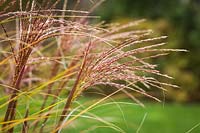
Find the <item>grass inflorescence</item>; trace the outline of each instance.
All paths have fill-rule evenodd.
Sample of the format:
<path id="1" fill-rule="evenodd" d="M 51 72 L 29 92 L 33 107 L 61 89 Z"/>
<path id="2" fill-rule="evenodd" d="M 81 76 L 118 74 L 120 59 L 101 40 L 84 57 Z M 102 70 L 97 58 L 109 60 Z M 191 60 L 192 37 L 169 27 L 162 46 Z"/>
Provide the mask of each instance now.
<path id="1" fill-rule="evenodd" d="M 150 89 L 151 87 L 166 91 L 165 86 L 176 87 L 178 86 L 160 81 L 155 77 L 167 78 L 171 79 L 171 77 L 157 70 L 157 65 L 151 64 L 148 60 L 168 55 L 171 52 L 182 51 L 186 50 L 160 48 L 166 44 L 162 41 L 166 39 L 166 36 L 154 37 L 151 30 L 145 29 L 137 29 L 137 26 L 146 20 L 139 20 L 125 24 L 106 24 L 102 23 L 94 24 L 90 24 L 90 19 L 94 19 L 99 17 L 90 15 L 104 0 L 97 1 L 89 1 L 91 6 L 88 11 L 81 10 L 81 1 L 77 0 L 69 11 L 67 6 L 69 1 L 65 0 L 62 9 L 57 9 L 57 5 L 61 2 L 58 0 L 53 1 L 47 0 L 42 2 L 37 0 L 19 1 L 3 1 L 0 1 L 0 24 L 2 30 L 0 36 L 1 51 L 0 60 L 0 69 L 5 71 L 1 73 L 0 85 L 3 87 L 3 97 L 0 102 L 7 100 L 7 102 L 1 104 L 0 109 L 6 109 L 4 117 L 1 114 L 1 131 L 13 133 L 16 130 L 24 133 L 32 131 L 44 132 L 47 130 L 53 132 L 59 132 L 66 127 L 77 118 L 82 116 L 86 113 L 90 117 L 102 122 L 114 130 L 121 132 L 124 131 L 118 127 L 88 112 L 90 110 L 120 92 L 131 98 L 140 105 L 144 105 L 134 96 L 132 92 L 136 92 L 143 95 L 158 101 L 161 100 L 148 93 L 145 88 Z M 96 102 L 92 103 L 84 103 L 88 106 L 80 110 L 84 104 L 79 105 L 75 105 L 77 99 L 86 91 L 99 86 L 115 88 L 115 90 Z M 41 99 L 41 104 L 34 103 L 35 98 Z M 30 110 L 31 106 L 36 107 L 35 111 Z M 22 105 L 25 109 L 18 110 Z M 6 8 L 4 4 L 10 4 Z M 18 11 L 9 9 L 12 7 Z M 132 30 L 133 28 L 138 30 Z"/>

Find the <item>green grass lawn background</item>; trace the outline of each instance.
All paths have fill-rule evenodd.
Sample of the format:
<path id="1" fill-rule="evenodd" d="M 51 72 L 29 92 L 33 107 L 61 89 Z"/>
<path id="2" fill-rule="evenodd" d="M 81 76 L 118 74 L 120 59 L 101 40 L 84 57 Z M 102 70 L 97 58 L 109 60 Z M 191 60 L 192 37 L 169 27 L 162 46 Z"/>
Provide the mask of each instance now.
<path id="1" fill-rule="evenodd" d="M 195 126 L 200 123 L 200 104 L 181 104 L 165 103 L 164 107 L 163 104 L 155 102 L 149 103 L 144 103 L 146 108 L 133 104 L 115 104 L 111 100 L 112 104 L 105 104 L 104 106 L 100 106 L 90 111 L 92 113 L 105 120 L 114 124 L 122 129 L 127 133 L 133 133 L 137 132 L 137 130 L 141 133 L 185 133 Z M 104 123 L 94 120 L 86 118 L 79 118 L 74 121 L 66 128 L 62 130 L 62 133 L 116 133 L 117 131 L 107 127 Z M 31 103 L 30 106 L 31 110 L 31 114 L 39 110 L 42 103 L 38 98 L 33 101 L 38 103 Z M 19 103 L 20 109 L 18 112 L 22 111 L 22 113 L 25 108 L 25 104 Z M 200 126 L 196 127 L 191 133 L 200 133 Z M 80 103 L 84 103 L 92 100 L 89 98 L 85 98 L 79 101 Z M 0 111 L 1 121 L 3 118 L 5 109 L 1 109 Z M 119 102 L 127 102 L 129 103 L 133 101 L 127 100 L 116 100 Z M 20 132 L 21 129 L 15 128 L 15 133 Z M 47 133 L 50 131 L 46 128 L 45 132 Z M 50 120 L 47 124 L 54 122 Z M 142 126 L 141 124 L 143 119 L 144 119 Z M 141 127 L 139 131 L 138 129 L 141 125 Z M 86 115 L 88 114 L 84 114 L 84 116 Z"/>
<path id="2" fill-rule="evenodd" d="M 164 107 L 162 103 L 145 103 L 145 108 L 140 107 L 140 106 L 120 104 L 117 105 L 115 104 L 103 106 L 95 109 L 91 111 L 93 113 L 113 123 L 121 128 L 128 133 L 132 133 L 137 132 L 138 128 L 139 128 L 142 121 L 144 118 L 144 121 L 139 131 L 141 133 L 184 133 L 188 131 L 196 125 L 200 124 L 200 106 L 197 104 L 177 104 L 169 103 L 164 105 Z M 104 127 L 100 128 L 94 128 L 100 126 L 105 126 L 105 124 L 84 118 L 80 118 L 75 122 L 66 130 L 71 133 L 77 132 L 78 133 L 82 131 L 92 133 L 115 133 L 115 130 Z M 190 132 L 192 133 L 200 133 L 200 126 Z M 119 105 L 122 108 L 120 112 Z"/>

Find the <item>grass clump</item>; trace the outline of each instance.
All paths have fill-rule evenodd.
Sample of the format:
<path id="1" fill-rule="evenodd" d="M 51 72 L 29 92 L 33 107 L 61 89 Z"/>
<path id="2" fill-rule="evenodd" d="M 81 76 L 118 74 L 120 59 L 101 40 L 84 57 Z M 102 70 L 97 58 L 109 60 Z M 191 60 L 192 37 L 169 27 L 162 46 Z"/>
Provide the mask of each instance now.
<path id="1" fill-rule="evenodd" d="M 145 20 L 140 20 L 121 25 L 121 24 L 111 25 L 102 23 L 94 24 L 89 24 L 90 20 L 98 17 L 89 15 L 105 0 L 97 1 L 90 1 L 92 5 L 88 11 L 81 11 L 81 1 L 74 2 L 73 9 L 68 10 L 67 5 L 68 1 L 64 0 L 63 9 L 57 9 L 56 7 L 60 0 L 42 2 L 33 0 L 16 3 L 16 1 L 9 1 L 12 7 L 17 6 L 18 11 L 8 11 L 7 7 L 0 11 L 0 23 L 2 30 L 0 37 L 1 39 L 1 58 L 0 65 L 1 69 L 6 68 L 5 72 L 1 72 L 1 85 L 4 89 L 2 101 L 8 100 L 8 102 L 2 103 L 0 108 L 6 108 L 5 115 L 2 119 L 1 125 L 2 125 L 1 131 L 13 133 L 16 129 L 24 133 L 34 131 L 45 132 L 47 129 L 52 132 L 59 132 L 76 119 L 82 116 L 87 112 L 119 92 L 123 93 L 130 97 L 139 104 L 144 105 L 132 95 L 132 91 L 146 96 L 158 101 L 161 101 L 147 92 L 144 87 L 148 88 L 155 87 L 164 91 L 164 86 L 168 86 L 177 87 L 177 86 L 159 81 L 152 75 L 168 78 L 172 77 L 161 73 L 156 68 L 157 66 L 148 62 L 149 59 L 155 58 L 169 54 L 169 52 L 180 51 L 185 50 L 173 49 L 162 49 L 161 46 L 166 44 L 162 42 L 167 36 L 156 37 L 152 36 L 152 31 L 144 29 L 129 30 L 136 27 Z M 85 109 L 79 110 L 85 103 L 79 105 L 75 105 L 76 99 L 82 95 L 84 91 L 100 86 L 111 86 L 117 90 L 94 103 L 90 103 Z M 123 132 L 119 127 L 91 114 L 88 117 L 101 121 L 116 131 Z M 34 101 L 35 97 L 41 99 L 41 104 L 35 105 Z M 17 110 L 21 105 L 25 105 L 25 111 Z M 31 106 L 38 108 L 34 111 L 30 110 Z M 7 1 L 1 1 L 3 6 Z M 14 24 L 12 29 L 7 27 Z M 76 115 L 73 114 L 78 111 Z"/>

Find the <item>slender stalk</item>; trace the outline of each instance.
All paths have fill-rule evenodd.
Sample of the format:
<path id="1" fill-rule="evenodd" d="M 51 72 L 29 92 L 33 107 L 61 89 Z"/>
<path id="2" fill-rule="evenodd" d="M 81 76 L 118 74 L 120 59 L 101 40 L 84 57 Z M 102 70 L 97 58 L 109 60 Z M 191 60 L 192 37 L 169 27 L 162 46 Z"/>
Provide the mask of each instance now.
<path id="1" fill-rule="evenodd" d="M 52 77 L 57 74 L 59 68 L 57 67 L 59 66 L 57 62 L 53 64 L 53 67 L 51 73 L 51 77 Z M 44 109 L 44 108 L 46 104 L 46 102 L 49 96 L 47 94 L 44 98 L 44 101 L 41 107 L 41 110 Z M 52 89 L 52 86 L 55 84 L 51 83 L 48 87 L 48 89 L 47 93 L 50 94 Z M 67 6 L 68 0 L 65 0 L 63 4 L 63 10 L 66 10 Z M 56 56 L 61 56 L 62 52 L 61 53 L 62 48 L 59 52 L 59 49 L 56 54 Z M 61 40 L 62 36 L 60 38 L 59 36 L 59 41 L 58 42 L 60 47 L 62 44 Z M 61 20 L 63 20 L 65 15 L 65 12 L 62 12 L 62 16 Z M 35 125 L 35 129 L 37 127 L 38 123 L 36 123 Z M 62 25 L 61 23 L 61 27 L 64 27 L 63 23 Z M 64 33 L 64 30 L 60 31 L 63 33 Z"/>
<path id="2" fill-rule="evenodd" d="M 60 88 L 55 92 L 55 96 L 51 104 L 49 105 L 51 105 L 55 104 L 56 100 L 56 96 L 60 96 L 59 95 L 62 91 L 64 87 L 68 82 L 70 80 L 65 80 L 67 81 L 63 81 L 58 88 Z M 74 60 L 70 63 L 69 68 L 75 66 L 77 64 L 77 60 Z M 49 117 L 47 117 L 51 114 L 49 113 L 44 116 L 46 116 L 43 122 L 42 121 L 42 125 L 46 125 L 45 124 Z M 34 126 L 33 132 L 34 130 L 35 132 L 35 130 L 37 127 L 39 123 L 39 121 L 37 121 Z M 41 126 L 40 131 L 41 132 L 43 132 L 43 127 L 45 126 Z M 49 95 L 46 95 L 45 98 L 46 100 Z M 50 111 L 53 107 L 52 105 L 52 107 L 48 109 Z M 68 71 L 70 72 L 66 73 L 67 76 L 71 71 Z M 46 102 L 44 101 L 43 105 L 44 104 L 45 107 Z M 68 78 L 68 79 L 72 78 L 73 75 Z M 56 63 L 54 64 L 58 66 L 58 64 Z M 43 108 L 41 110 L 45 108 L 43 106 Z"/>
<path id="3" fill-rule="evenodd" d="M 11 41 L 9 41 L 10 48 L 12 53 L 14 57 L 15 63 L 17 63 L 17 60 L 15 54 L 14 49 L 12 45 Z M 9 37 L 5 28 L 2 23 L 1 26 L 7 38 L 9 38 Z"/>
<path id="4" fill-rule="evenodd" d="M 68 112 L 74 97 L 74 95 L 80 82 L 80 81 L 82 74 L 83 71 L 86 65 L 87 57 L 88 54 L 90 49 L 91 43 L 89 43 L 88 47 L 86 49 L 85 54 L 82 65 L 81 66 L 80 70 L 77 76 L 76 80 L 72 89 L 73 90 L 71 90 L 66 103 L 61 115 L 61 116 L 56 129 L 60 127 L 62 122 L 64 119 L 66 115 L 67 113 L 68 115 Z"/>
<path id="5" fill-rule="evenodd" d="M 17 65 L 16 67 L 15 76 L 13 80 L 13 86 L 15 89 L 12 93 L 11 97 L 9 98 L 11 99 L 15 99 L 11 101 L 8 105 L 6 113 L 4 118 L 4 122 L 11 121 L 15 119 L 16 109 L 17 101 L 16 96 L 17 98 L 17 94 L 20 89 L 20 85 L 23 75 L 25 67 L 25 65 L 23 65 L 20 69 Z M 11 133 L 13 133 L 14 127 L 11 127 L 11 128 L 6 131 L 6 132 Z M 3 129 L 10 125 L 11 124 L 4 124 L 2 125 Z M 5 132 L 4 130 L 3 132 Z"/>
<path id="6" fill-rule="evenodd" d="M 56 92 L 55 96 L 58 96 L 59 96 L 59 95 L 63 89 L 63 88 L 67 83 L 68 80 L 63 82 L 62 83 L 59 88 L 60 89 Z M 42 125 L 46 125 L 45 124 L 47 121 L 49 117 L 47 116 L 50 116 L 50 113 L 49 113 L 45 115 L 45 118 L 43 122 L 42 121 Z M 54 97 L 54 98 L 51 104 L 49 105 L 51 105 L 55 104 L 56 100 L 56 97 Z M 41 126 L 40 129 L 40 133 L 43 133 L 43 130 L 44 126 Z M 53 109 L 54 106 L 51 107 L 47 110 L 51 111 L 49 110 Z M 34 128 L 36 128 L 35 126 Z M 37 123 L 38 125 L 38 122 Z"/>
<path id="7" fill-rule="evenodd" d="M 28 133 L 28 121 L 24 121 L 22 129 L 22 133 Z M 24 119 L 25 117 L 25 119 L 28 118 L 29 112 L 29 108 L 27 108 L 25 115 Z"/>
<path id="8" fill-rule="evenodd" d="M 76 89 L 79 83 L 80 78 L 82 73 L 82 69 L 81 69 L 78 75 L 75 83 L 71 91 L 70 92 L 69 97 L 68 95 L 68 99 L 66 103 L 62 113 L 60 119 L 58 123 L 57 128 L 60 127 L 61 124 L 64 119 L 66 114 L 68 113 L 70 105 L 71 105 L 73 97 L 76 91 Z"/>
<path id="9" fill-rule="evenodd" d="M 51 73 L 51 77 L 55 76 L 57 74 L 59 67 L 58 63 L 56 61 L 53 65 L 53 67 Z M 41 110 L 43 110 L 44 109 L 47 102 L 47 100 L 49 96 L 50 95 L 45 95 L 42 105 L 40 109 Z M 54 84 L 55 83 L 52 83 L 48 85 L 48 87 L 47 94 L 51 94 L 52 92 L 52 88 Z M 39 122 L 40 121 L 36 122 L 34 126 L 33 130 L 34 132 L 37 127 L 39 123 Z M 42 111 L 41 113 L 38 115 L 41 115 Z"/>

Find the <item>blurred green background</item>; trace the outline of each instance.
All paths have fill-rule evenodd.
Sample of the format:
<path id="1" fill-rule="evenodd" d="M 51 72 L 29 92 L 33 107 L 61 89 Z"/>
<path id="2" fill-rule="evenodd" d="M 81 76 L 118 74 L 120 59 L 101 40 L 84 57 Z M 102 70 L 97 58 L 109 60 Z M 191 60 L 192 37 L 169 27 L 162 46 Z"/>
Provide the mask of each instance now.
<path id="1" fill-rule="evenodd" d="M 101 5 L 95 13 L 100 16 L 102 20 L 106 20 L 106 22 L 126 22 L 143 18 L 148 20 L 143 24 L 148 28 L 153 29 L 157 34 L 162 35 L 168 35 L 168 48 L 177 48 L 186 49 L 190 52 L 186 53 L 180 52 L 167 57 L 155 61 L 155 63 L 159 65 L 159 69 L 164 73 L 166 73 L 175 78 L 172 83 L 179 85 L 181 89 L 167 88 L 169 90 L 166 94 L 166 98 L 170 101 L 187 102 L 200 102 L 200 0 L 108 0 L 103 4 Z"/>

